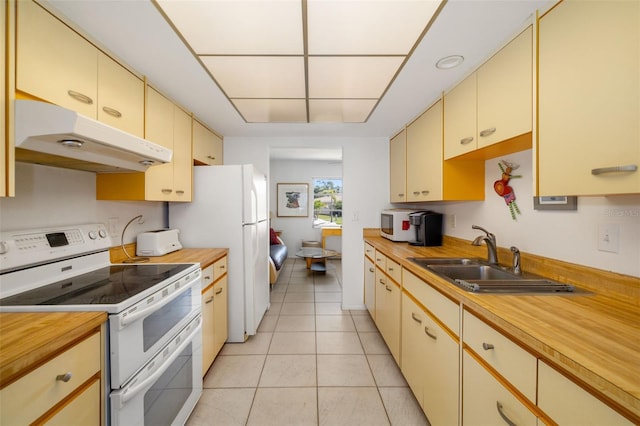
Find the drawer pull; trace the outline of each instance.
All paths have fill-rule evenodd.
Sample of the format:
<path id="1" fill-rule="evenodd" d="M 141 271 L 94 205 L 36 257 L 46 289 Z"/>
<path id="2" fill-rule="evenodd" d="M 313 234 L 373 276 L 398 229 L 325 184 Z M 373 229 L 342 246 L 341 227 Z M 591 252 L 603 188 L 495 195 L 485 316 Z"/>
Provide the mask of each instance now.
<path id="1" fill-rule="evenodd" d="M 630 165 L 599 168 L 593 169 L 591 171 L 591 175 L 597 175 L 610 173 L 621 172 L 634 172 L 638 170 L 638 166 L 634 164 Z"/>
<path id="2" fill-rule="evenodd" d="M 484 130 L 479 133 L 481 137 L 487 137 L 495 133 L 496 129 L 497 128 L 490 128 Z"/>
<path id="3" fill-rule="evenodd" d="M 222 294 L 223 288 L 219 288 L 215 293 L 215 295 L 219 295 L 221 292 Z"/>
<path id="4" fill-rule="evenodd" d="M 65 382 L 65 383 L 70 381 L 72 377 L 72 373 L 71 372 L 67 372 L 67 373 L 59 375 L 56 376 L 56 381 L 60 381 Z"/>
<path id="5" fill-rule="evenodd" d="M 205 304 L 207 304 L 211 303 L 214 299 L 213 295 L 212 297 L 211 297 L 205 301 Z"/>
<path id="6" fill-rule="evenodd" d="M 209 276 L 205 276 L 204 279 L 204 281 L 208 281 L 212 278 Z"/>
<path id="7" fill-rule="evenodd" d="M 460 144 L 463 145 L 465 145 L 470 143 L 475 139 L 472 136 L 471 137 L 467 137 L 460 140 Z"/>
<path id="8" fill-rule="evenodd" d="M 390 272 L 395 270 L 394 269 L 393 267 L 389 267 L 388 269 Z"/>
<path id="9" fill-rule="evenodd" d="M 385 289 L 390 292 L 392 292 L 392 288 L 389 288 L 391 287 L 385 285 Z"/>
<path id="10" fill-rule="evenodd" d="M 226 269 L 226 265 L 221 265 L 219 268 L 223 270 Z"/>
<path id="11" fill-rule="evenodd" d="M 482 345 L 483 349 L 486 350 L 490 350 L 494 349 L 494 345 L 489 343 L 483 342 Z"/>
<path id="12" fill-rule="evenodd" d="M 417 317 L 417 316 L 413 311 L 411 315 L 413 320 L 420 324 L 422 324 L 422 322 L 421 318 Z"/>
<path id="13" fill-rule="evenodd" d="M 105 113 L 112 116 L 116 118 L 120 118 L 122 117 L 122 113 L 121 113 L 117 110 L 113 108 L 107 107 L 109 106 L 104 106 L 102 109 Z"/>
<path id="14" fill-rule="evenodd" d="M 374 271 L 374 269 L 373 268 L 369 268 L 369 272 L 373 273 Z"/>
<path id="15" fill-rule="evenodd" d="M 501 417 L 507 425 L 512 426 L 517 426 L 514 422 L 509 419 L 503 411 L 503 407 L 501 403 L 498 401 L 497 400 L 496 404 L 498 412 Z"/>
<path id="16" fill-rule="evenodd" d="M 437 335 L 434 334 L 430 332 L 428 327 L 425 326 L 424 330 L 425 334 L 426 334 L 431 338 L 435 340 L 437 340 Z"/>
<path id="17" fill-rule="evenodd" d="M 83 103 L 91 105 L 93 102 L 92 98 L 79 92 L 74 91 L 72 90 L 68 90 L 68 95 L 77 100 Z"/>
<path id="18" fill-rule="evenodd" d="M 386 284 L 383 278 L 380 278 L 379 281 L 380 284 L 384 285 Z"/>

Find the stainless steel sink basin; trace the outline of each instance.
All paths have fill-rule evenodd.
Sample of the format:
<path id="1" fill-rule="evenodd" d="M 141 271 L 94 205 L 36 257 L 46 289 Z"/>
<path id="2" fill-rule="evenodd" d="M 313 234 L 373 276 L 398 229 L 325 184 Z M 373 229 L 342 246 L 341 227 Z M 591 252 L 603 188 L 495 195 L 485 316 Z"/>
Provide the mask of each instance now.
<path id="1" fill-rule="evenodd" d="M 472 280 L 487 280 L 520 279 L 517 275 L 506 271 L 494 266 L 490 265 L 428 265 L 428 268 L 435 272 L 453 279 Z"/>
<path id="2" fill-rule="evenodd" d="M 445 279 L 466 291 L 477 293 L 498 294 L 587 294 L 588 292 L 578 289 L 571 285 L 561 283 L 528 273 L 518 275 L 497 265 L 490 264 L 482 259 L 466 258 L 408 258 L 413 262 Z"/>

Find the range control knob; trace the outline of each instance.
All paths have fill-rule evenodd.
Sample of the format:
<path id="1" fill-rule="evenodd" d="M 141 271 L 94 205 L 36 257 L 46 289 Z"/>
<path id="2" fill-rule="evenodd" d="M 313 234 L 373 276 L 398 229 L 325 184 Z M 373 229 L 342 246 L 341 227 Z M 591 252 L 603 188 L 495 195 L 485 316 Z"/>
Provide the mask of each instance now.
<path id="1" fill-rule="evenodd" d="M 0 254 L 6 254 L 9 250 L 9 246 L 7 242 L 5 241 L 0 241 Z"/>
<path id="2" fill-rule="evenodd" d="M 97 233 L 94 231 L 90 231 L 88 234 L 88 235 L 91 240 L 95 240 L 97 237 Z"/>
<path id="3" fill-rule="evenodd" d="M 107 234 L 105 230 L 100 228 L 99 233 L 100 238 L 106 238 L 107 236 Z"/>

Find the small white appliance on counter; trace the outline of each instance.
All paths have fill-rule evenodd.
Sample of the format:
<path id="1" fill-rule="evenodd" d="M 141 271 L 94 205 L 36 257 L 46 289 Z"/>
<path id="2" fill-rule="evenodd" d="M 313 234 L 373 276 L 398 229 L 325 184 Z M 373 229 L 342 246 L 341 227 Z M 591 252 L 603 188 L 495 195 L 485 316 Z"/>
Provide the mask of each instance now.
<path id="1" fill-rule="evenodd" d="M 179 240 L 180 231 L 177 229 L 162 229 L 158 230 L 144 232 L 137 235 L 136 252 L 137 256 L 161 256 L 182 249 L 183 247 Z"/>
<path id="2" fill-rule="evenodd" d="M 185 247 L 209 247 L 228 248 L 228 280 L 229 285 L 228 300 L 228 342 L 244 342 L 247 336 L 255 335 L 259 324 L 270 305 L 270 290 L 268 265 L 269 245 L 269 237 L 266 176 L 251 165 L 224 165 L 194 167 L 194 184 L 193 203 L 169 203 L 169 222 L 172 227 L 178 227 L 181 232 L 180 236 Z"/>

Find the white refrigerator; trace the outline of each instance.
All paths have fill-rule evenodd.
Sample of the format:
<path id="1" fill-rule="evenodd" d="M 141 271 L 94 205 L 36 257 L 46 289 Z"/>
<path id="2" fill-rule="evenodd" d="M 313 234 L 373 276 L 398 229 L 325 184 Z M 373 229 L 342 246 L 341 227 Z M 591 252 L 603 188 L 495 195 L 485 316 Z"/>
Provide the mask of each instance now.
<path id="1" fill-rule="evenodd" d="M 222 166 L 202 166 L 194 167 L 194 184 L 193 201 L 189 203 L 169 203 L 169 227 L 179 229 L 181 242 L 184 247 L 195 248 L 211 247 L 218 248 L 228 248 L 228 342 L 244 342 L 247 336 L 256 334 L 256 330 L 270 304 L 270 290 L 268 264 L 269 236 L 267 202 L 267 184 L 265 175 L 257 170 L 253 165 L 224 165 Z"/>

